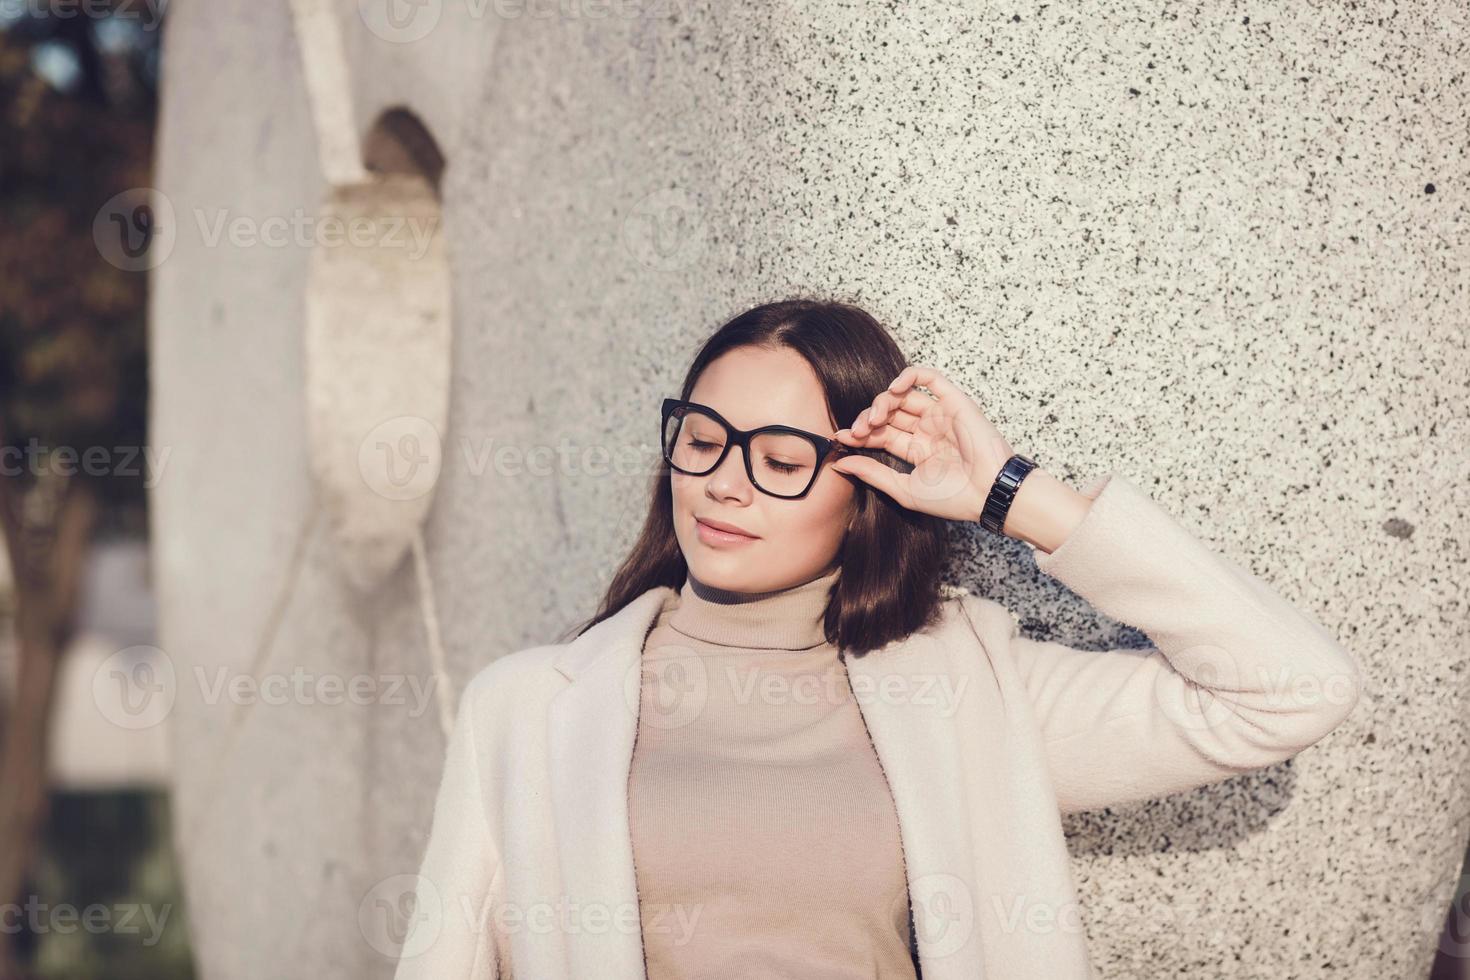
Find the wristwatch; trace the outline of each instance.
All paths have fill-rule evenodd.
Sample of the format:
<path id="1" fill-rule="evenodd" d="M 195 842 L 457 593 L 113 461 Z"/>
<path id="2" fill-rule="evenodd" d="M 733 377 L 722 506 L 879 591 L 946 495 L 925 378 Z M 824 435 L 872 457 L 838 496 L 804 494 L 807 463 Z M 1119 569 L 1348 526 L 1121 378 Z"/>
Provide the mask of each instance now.
<path id="1" fill-rule="evenodd" d="M 1038 465 L 1035 461 L 1021 454 L 1015 454 L 1010 457 L 1001 469 L 993 484 L 980 517 L 981 526 L 996 534 L 1002 534 L 1007 514 L 1021 483 L 1029 472 Z"/>

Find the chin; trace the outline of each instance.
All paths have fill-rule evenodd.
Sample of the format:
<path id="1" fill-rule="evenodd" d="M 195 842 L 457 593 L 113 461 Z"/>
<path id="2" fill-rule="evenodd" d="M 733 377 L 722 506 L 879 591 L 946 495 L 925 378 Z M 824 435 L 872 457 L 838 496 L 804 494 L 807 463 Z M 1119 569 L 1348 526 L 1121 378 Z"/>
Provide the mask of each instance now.
<path id="1" fill-rule="evenodd" d="M 701 545 L 696 545 L 697 550 L 702 553 L 695 554 L 693 561 L 686 560 L 689 570 L 696 579 L 709 586 L 736 591 L 751 591 L 753 585 L 760 577 L 763 563 L 749 555 L 735 555 L 716 552 Z"/>

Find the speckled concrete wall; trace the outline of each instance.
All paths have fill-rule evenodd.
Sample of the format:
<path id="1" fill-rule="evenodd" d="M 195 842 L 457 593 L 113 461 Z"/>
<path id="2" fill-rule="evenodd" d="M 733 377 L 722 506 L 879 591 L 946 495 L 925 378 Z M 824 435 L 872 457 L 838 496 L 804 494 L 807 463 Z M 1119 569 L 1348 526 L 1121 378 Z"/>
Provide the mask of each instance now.
<path id="1" fill-rule="evenodd" d="M 340 3 L 338 17 L 355 135 L 394 105 L 416 112 L 447 156 L 442 195 L 455 310 L 443 463 L 424 530 L 424 580 L 407 560 L 369 594 L 344 577 L 311 475 L 302 356 L 308 244 L 208 238 L 220 213 L 255 223 L 316 208 L 325 188 L 299 40 L 287 4 L 218 0 L 171 5 L 157 181 L 178 219 L 178 241 L 154 273 L 154 441 L 172 452 L 154 497 L 163 644 L 178 668 L 179 807 L 192 927 L 206 978 L 389 976 L 368 919 L 381 881 L 416 870 L 444 747 L 436 711 L 422 702 L 239 704 L 207 694 L 220 674 L 431 679 L 430 609 L 457 685 L 492 657 L 553 638 L 587 614 L 642 517 L 644 472 L 619 451 L 650 446 L 658 408 L 706 332 L 747 305 L 799 292 L 857 300 L 892 327 L 912 360 L 938 365 L 977 397 L 1016 446 L 1076 485 L 1110 467 L 1128 474 L 1183 521 L 1322 620 L 1369 668 L 1370 690 L 1346 725 L 1288 763 L 1194 793 L 1068 820 L 1093 956 L 1103 977 L 1425 977 L 1470 827 L 1466 595 L 1467 437 L 1466 9 L 1462 4 L 1250 5 L 777 2 L 764 4 L 510 2 Z M 1012 605 L 1030 630 L 1084 645 L 1135 640 L 1041 577 L 1024 546 L 958 528 L 955 580 Z M 562 446 L 571 454 L 538 474 L 524 454 Z"/>

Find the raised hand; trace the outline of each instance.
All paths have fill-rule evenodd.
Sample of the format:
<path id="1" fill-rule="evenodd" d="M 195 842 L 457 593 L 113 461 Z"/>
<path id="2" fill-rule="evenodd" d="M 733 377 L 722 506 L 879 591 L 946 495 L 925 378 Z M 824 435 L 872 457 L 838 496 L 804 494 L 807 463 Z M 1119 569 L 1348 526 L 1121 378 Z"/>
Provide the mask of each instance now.
<path id="1" fill-rule="evenodd" d="M 850 447 L 882 449 L 913 464 L 914 469 L 906 475 L 874 459 L 857 455 L 844 456 L 833 463 L 833 468 L 861 479 L 909 509 L 953 520 L 977 521 L 997 474 L 1015 451 L 974 400 L 933 367 L 910 365 L 857 418 L 851 426 L 835 434 L 839 442 Z"/>

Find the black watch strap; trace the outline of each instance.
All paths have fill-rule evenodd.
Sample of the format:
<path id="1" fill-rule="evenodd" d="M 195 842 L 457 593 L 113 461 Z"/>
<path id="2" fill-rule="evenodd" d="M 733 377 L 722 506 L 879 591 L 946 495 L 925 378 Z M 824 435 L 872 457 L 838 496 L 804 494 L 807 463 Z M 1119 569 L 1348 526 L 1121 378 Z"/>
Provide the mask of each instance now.
<path id="1" fill-rule="evenodd" d="M 1037 464 L 1032 459 L 1020 454 L 1015 454 L 1003 465 L 993 484 L 980 517 L 982 527 L 997 534 L 1002 534 L 1007 514 L 1022 481 Z"/>

